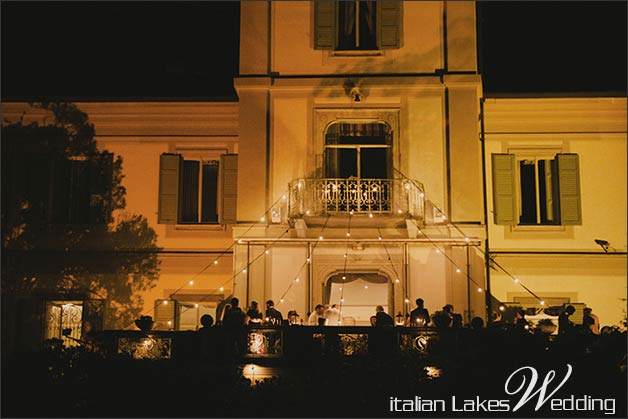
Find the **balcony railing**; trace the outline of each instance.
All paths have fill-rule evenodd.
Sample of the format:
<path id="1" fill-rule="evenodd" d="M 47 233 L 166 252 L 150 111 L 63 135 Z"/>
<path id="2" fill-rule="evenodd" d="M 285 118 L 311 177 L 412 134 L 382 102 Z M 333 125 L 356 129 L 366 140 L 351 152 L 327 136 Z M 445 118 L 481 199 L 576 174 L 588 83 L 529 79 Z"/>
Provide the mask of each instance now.
<path id="1" fill-rule="evenodd" d="M 406 179 L 375 179 L 333 178 L 311 179 L 302 178 L 292 181 L 289 186 L 290 192 L 289 213 L 290 217 L 299 217 L 312 215 L 349 213 L 360 214 L 387 214 L 411 217 L 424 220 L 424 192 L 423 185 L 417 181 Z"/>

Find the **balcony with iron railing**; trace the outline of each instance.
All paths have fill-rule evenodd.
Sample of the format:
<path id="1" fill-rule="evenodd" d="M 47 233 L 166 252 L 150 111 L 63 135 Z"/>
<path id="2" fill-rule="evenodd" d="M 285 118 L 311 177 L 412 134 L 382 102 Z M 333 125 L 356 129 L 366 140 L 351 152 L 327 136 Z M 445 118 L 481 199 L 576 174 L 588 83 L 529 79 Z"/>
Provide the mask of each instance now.
<path id="1" fill-rule="evenodd" d="M 300 178 L 291 182 L 289 186 L 289 215 L 291 219 L 306 217 L 337 216 L 347 215 L 386 216 L 391 219 L 411 218 L 420 223 L 424 222 L 425 206 L 425 195 L 423 185 L 419 182 L 411 179 L 329 178 Z"/>

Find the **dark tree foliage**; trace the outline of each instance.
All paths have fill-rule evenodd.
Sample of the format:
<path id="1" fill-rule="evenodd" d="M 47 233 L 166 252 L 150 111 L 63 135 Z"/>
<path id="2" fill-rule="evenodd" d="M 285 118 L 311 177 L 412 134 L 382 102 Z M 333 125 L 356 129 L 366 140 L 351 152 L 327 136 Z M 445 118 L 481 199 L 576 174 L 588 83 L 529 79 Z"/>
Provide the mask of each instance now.
<path id="1" fill-rule="evenodd" d="M 94 138 L 95 131 L 86 114 L 70 103 L 37 103 L 31 105 L 34 109 L 51 115 L 42 122 L 5 121 L 2 127 L 2 243 L 3 258 L 2 271 L 2 296 L 26 296 L 39 293 L 59 296 L 83 294 L 89 298 L 106 300 L 105 328 L 127 327 L 141 312 L 144 303 L 137 292 L 153 288 L 159 275 L 157 236 L 143 215 L 125 212 L 125 189 L 121 184 L 123 177 L 122 158 L 98 147 Z"/>

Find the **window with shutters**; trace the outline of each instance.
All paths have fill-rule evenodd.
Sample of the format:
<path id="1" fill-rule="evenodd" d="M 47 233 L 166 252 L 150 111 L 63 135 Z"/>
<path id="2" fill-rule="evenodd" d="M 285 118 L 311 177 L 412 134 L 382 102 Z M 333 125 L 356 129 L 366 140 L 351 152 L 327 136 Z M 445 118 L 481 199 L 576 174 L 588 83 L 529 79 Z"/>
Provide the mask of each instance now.
<path id="1" fill-rule="evenodd" d="M 182 150 L 181 153 L 163 153 L 160 159 L 160 175 L 158 220 L 159 224 L 223 224 L 235 222 L 235 207 L 237 180 L 237 155 L 227 154 L 220 150 Z"/>
<path id="2" fill-rule="evenodd" d="M 401 40 L 401 1 L 384 1 L 351 0 L 347 1 L 318 1 L 314 3 L 315 19 L 315 48 L 342 51 L 364 51 L 394 48 L 400 48 Z"/>
<path id="3" fill-rule="evenodd" d="M 579 163 L 577 154 L 557 153 L 553 154 L 547 150 L 542 151 L 526 150 L 511 154 L 492 154 L 494 219 L 495 224 L 514 225 L 578 225 L 582 224 L 579 177 Z"/>

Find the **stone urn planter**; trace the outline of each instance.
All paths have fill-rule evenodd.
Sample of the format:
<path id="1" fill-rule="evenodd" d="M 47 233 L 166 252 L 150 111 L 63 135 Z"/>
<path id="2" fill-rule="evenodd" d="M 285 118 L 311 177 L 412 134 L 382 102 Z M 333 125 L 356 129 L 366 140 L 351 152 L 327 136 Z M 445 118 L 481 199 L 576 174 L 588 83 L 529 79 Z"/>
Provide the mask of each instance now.
<path id="1" fill-rule="evenodd" d="M 135 320 L 135 325 L 141 330 L 145 332 L 147 332 L 151 330 L 153 326 L 154 322 L 151 316 L 141 316 L 139 319 Z"/>

